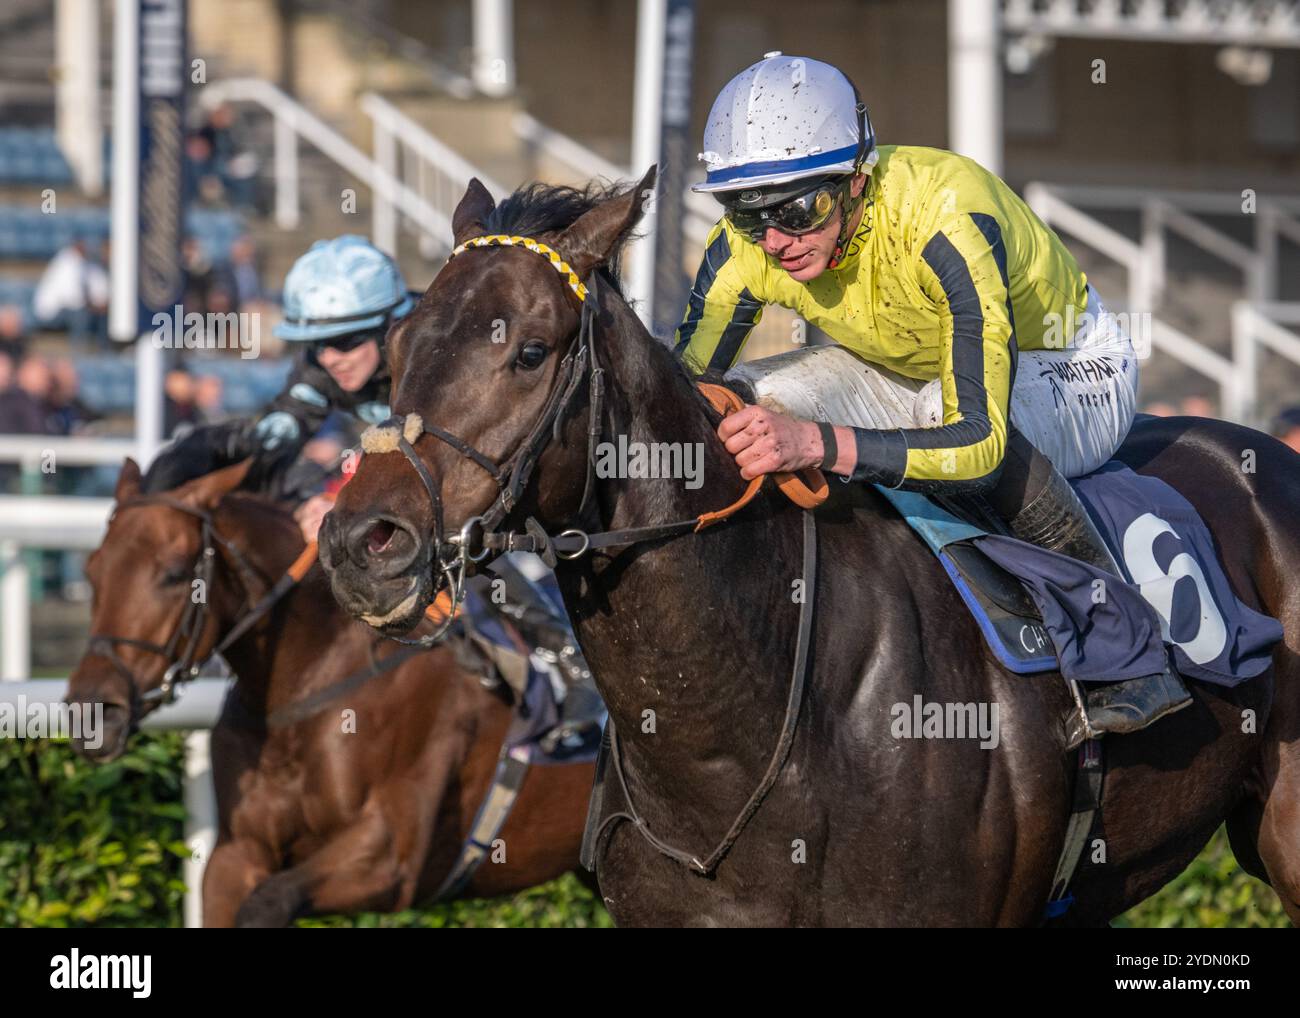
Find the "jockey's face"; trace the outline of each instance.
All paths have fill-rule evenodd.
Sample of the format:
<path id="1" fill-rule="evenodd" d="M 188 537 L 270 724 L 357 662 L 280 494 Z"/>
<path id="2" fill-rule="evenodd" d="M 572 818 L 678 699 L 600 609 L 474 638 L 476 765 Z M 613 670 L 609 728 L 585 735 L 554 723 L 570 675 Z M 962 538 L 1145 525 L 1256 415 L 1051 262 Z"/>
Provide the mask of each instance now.
<path id="1" fill-rule="evenodd" d="M 843 219 L 843 209 L 835 212 L 827 223 L 818 229 L 795 236 L 783 233 L 775 227 L 768 227 L 760 246 L 767 254 L 776 258 L 781 266 L 797 281 L 804 282 L 812 280 L 826 270 L 834 254 Z M 866 174 L 858 174 L 851 185 L 851 194 L 855 198 L 861 194 L 866 182 Z M 859 225 L 863 208 L 858 205 L 850 233 Z"/>
<path id="2" fill-rule="evenodd" d="M 353 349 L 345 351 L 325 345 L 320 346 L 316 353 L 316 360 L 345 392 L 357 392 L 367 383 L 379 367 L 380 357 L 378 341 L 371 339 Z"/>

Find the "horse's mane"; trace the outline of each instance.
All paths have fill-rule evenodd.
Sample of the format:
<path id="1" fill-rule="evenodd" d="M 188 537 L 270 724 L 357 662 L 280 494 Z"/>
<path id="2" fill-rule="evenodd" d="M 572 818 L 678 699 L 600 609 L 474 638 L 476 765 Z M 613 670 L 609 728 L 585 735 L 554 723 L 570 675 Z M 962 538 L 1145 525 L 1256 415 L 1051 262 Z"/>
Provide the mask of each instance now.
<path id="1" fill-rule="evenodd" d="M 501 233 L 534 237 L 566 229 L 584 214 L 602 203 L 625 193 L 627 188 L 622 184 L 592 181 L 582 189 L 534 182 L 520 188 L 497 204 L 482 224 L 489 233 Z M 602 269 L 602 274 L 622 295 L 620 263 L 623 248 L 635 234 L 621 238 Z"/>

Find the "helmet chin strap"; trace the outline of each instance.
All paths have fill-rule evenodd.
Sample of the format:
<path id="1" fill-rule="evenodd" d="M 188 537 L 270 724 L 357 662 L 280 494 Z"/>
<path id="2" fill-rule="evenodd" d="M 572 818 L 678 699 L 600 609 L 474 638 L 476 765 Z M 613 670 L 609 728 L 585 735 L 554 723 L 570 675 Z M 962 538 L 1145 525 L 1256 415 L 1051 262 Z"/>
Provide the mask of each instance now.
<path id="1" fill-rule="evenodd" d="M 842 216 L 842 225 L 837 238 L 835 250 L 828 264 L 828 269 L 834 269 L 838 267 L 844 256 L 845 247 L 853 232 L 852 225 L 855 215 L 865 199 L 866 186 L 864 182 L 863 193 L 854 200 L 852 208 L 845 204 Z"/>
<path id="2" fill-rule="evenodd" d="M 858 210 L 865 200 L 867 188 L 870 182 L 868 178 L 864 183 L 862 193 L 852 202 L 852 209 L 846 200 L 843 204 L 842 225 L 837 239 L 834 253 L 828 264 L 829 269 L 836 269 L 843 259 L 845 247 L 852 234 L 851 224 Z M 854 84 L 855 108 L 859 124 L 859 137 L 858 150 L 854 160 L 854 166 L 850 179 L 860 173 L 869 148 L 869 138 L 874 142 L 874 135 L 870 131 L 865 102 L 863 103 Z"/>

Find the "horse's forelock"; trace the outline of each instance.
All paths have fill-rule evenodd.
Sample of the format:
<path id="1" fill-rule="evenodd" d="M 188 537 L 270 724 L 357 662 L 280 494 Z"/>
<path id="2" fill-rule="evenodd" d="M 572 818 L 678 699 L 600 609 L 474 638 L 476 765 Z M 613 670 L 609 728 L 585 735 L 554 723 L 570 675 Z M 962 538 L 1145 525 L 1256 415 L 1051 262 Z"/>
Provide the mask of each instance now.
<path id="1" fill-rule="evenodd" d="M 496 206 L 483 224 L 486 232 L 526 236 L 536 239 L 561 232 L 571 226 L 583 215 L 602 204 L 625 194 L 628 188 L 622 184 L 593 181 L 581 189 L 560 185 L 551 185 L 535 182 L 520 188 Z M 602 268 L 602 276 L 622 294 L 619 265 L 623 249 L 634 234 L 620 240 Z"/>

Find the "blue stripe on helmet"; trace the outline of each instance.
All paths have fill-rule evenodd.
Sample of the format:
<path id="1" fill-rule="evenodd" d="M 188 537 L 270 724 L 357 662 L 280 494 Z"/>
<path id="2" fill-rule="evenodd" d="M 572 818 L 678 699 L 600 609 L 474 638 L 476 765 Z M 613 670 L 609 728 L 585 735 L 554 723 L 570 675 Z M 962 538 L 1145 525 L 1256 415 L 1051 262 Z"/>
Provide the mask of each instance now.
<path id="1" fill-rule="evenodd" d="M 705 177 L 708 183 L 747 179 L 756 176 L 807 169 L 814 170 L 818 168 L 854 158 L 858 151 L 859 146 L 855 144 L 838 149 L 809 156 L 792 159 L 748 163 L 741 166 L 709 171 Z"/>

